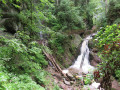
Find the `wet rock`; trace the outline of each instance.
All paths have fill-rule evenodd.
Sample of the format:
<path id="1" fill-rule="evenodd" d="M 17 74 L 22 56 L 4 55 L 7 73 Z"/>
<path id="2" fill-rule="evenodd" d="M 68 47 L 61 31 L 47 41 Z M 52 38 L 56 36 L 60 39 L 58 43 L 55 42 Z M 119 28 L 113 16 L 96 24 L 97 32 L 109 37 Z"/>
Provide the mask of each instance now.
<path id="1" fill-rule="evenodd" d="M 101 63 L 102 61 L 97 54 L 92 51 L 90 53 L 90 57 L 93 57 L 91 59 L 95 61 L 97 63 Z"/>
<path id="2" fill-rule="evenodd" d="M 74 81 L 70 81 L 71 84 L 74 84 Z"/>
<path id="3" fill-rule="evenodd" d="M 100 58 L 96 55 L 95 54 L 94 59 L 97 63 L 101 63 L 102 62 Z"/>
<path id="4" fill-rule="evenodd" d="M 78 75 L 82 75 L 82 71 L 83 73 L 82 69 L 78 69 L 73 67 L 69 67 L 68 69 L 70 74 L 71 73 L 73 76 Z"/>
<path id="5" fill-rule="evenodd" d="M 63 80 L 64 84 L 69 85 L 70 85 L 72 84 L 68 81 L 66 81 L 65 77 Z"/>
<path id="6" fill-rule="evenodd" d="M 71 73 L 67 73 L 66 75 L 72 82 L 74 79 L 74 78 L 72 74 Z"/>
<path id="7" fill-rule="evenodd" d="M 91 49 L 94 47 L 94 44 L 92 39 L 90 40 L 89 41 L 88 47 Z"/>
<path id="8" fill-rule="evenodd" d="M 91 85 L 87 85 L 83 87 L 82 90 L 100 90 Z"/>
<path id="9" fill-rule="evenodd" d="M 74 36 L 73 34 L 74 38 L 71 42 L 71 45 L 77 48 L 80 44 L 82 41 L 82 39 L 79 34 L 74 34 Z"/>
<path id="10" fill-rule="evenodd" d="M 95 53 L 99 51 L 98 50 L 97 48 L 93 48 L 92 51 L 93 52 Z"/>
<path id="11" fill-rule="evenodd" d="M 91 60 L 90 64 L 95 67 L 97 67 L 98 63 L 93 60 Z"/>

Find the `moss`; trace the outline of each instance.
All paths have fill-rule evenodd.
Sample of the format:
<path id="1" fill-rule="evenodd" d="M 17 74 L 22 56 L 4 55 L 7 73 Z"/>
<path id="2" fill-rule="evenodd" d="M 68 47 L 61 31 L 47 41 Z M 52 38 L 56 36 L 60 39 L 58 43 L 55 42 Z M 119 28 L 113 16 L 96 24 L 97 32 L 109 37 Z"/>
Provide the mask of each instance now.
<path id="1" fill-rule="evenodd" d="M 73 47 L 77 48 L 78 48 L 78 47 L 82 41 L 82 37 L 81 39 L 80 35 L 76 34 L 74 34 L 74 38 L 75 39 L 71 40 L 71 47 L 75 46 Z"/>

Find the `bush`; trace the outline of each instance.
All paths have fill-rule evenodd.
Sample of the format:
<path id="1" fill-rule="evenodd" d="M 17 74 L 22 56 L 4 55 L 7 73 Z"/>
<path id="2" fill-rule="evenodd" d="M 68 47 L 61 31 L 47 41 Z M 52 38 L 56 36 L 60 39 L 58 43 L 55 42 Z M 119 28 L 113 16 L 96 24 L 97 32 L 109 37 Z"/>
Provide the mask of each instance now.
<path id="1" fill-rule="evenodd" d="M 117 71 L 115 70 L 119 70 L 120 69 L 120 65 L 119 61 L 120 55 L 119 56 L 120 50 L 120 44 L 119 46 L 120 42 L 120 26 L 119 26 L 115 24 L 110 26 L 106 26 L 106 27 L 101 29 L 98 33 L 96 37 L 98 41 L 98 44 L 95 45 L 99 48 L 100 53 L 99 54 L 99 55 L 103 61 L 101 64 L 101 69 L 102 67 L 101 72 L 103 73 L 103 77 L 104 81 L 102 82 L 101 83 L 106 90 L 112 87 L 110 87 L 111 82 L 110 77 L 112 75 Z M 115 73 L 118 74 L 120 73 Z M 115 75 L 118 76 L 120 75 Z"/>
<path id="2" fill-rule="evenodd" d="M 46 74 L 45 73 L 42 69 L 42 67 L 46 66 L 48 64 L 43 55 L 42 52 L 41 48 L 38 46 L 37 42 L 30 42 L 27 47 L 18 39 L 13 39 L 9 40 L 3 37 L 0 37 L 1 46 L 0 49 L 1 54 L 0 55 L 0 60 L 1 64 L 0 71 L 0 85 L 2 89 L 5 88 L 5 89 L 14 90 L 22 89 L 29 90 L 45 90 L 40 85 L 45 84 L 49 83 L 48 82 L 45 78 Z M 32 81 L 31 75 L 34 77 Z M 37 84 L 39 82 L 40 86 Z"/>
<path id="3" fill-rule="evenodd" d="M 120 83 L 120 77 L 119 79 L 120 75 L 120 70 L 119 69 L 115 71 L 115 74 L 119 81 Z"/>
<path id="4" fill-rule="evenodd" d="M 69 0 L 61 0 L 60 5 L 55 7 L 55 11 L 54 9 L 55 15 L 57 17 L 52 17 L 49 22 L 52 26 L 53 28 L 52 29 L 60 30 L 73 29 L 77 29 L 84 28 L 84 24 L 82 18 L 82 16 L 81 18 L 79 14 L 79 10 L 76 6 L 75 8 L 73 1 Z"/>
<path id="5" fill-rule="evenodd" d="M 6 89 L 11 90 L 22 90 L 20 89 L 29 90 L 34 90 L 32 89 L 37 90 L 46 90 L 44 88 L 39 85 L 34 81 L 32 79 L 29 75 L 26 74 L 22 75 L 16 75 L 12 73 L 8 73 L 7 70 L 5 73 L 1 71 L 0 72 L 0 89 L 3 90 L 8 90 Z"/>
<path id="6" fill-rule="evenodd" d="M 51 49 L 56 49 L 58 55 L 65 53 L 64 52 L 64 43 L 68 43 L 67 42 L 66 38 L 67 39 L 66 35 L 62 34 L 58 32 L 53 33 L 51 36 L 51 40 L 50 38 L 49 42 Z"/>
<path id="7" fill-rule="evenodd" d="M 107 21 L 109 25 L 110 23 L 110 25 L 114 23 L 115 24 L 120 24 L 119 17 L 120 19 L 120 13 L 119 15 L 120 7 L 120 1 L 118 0 L 111 0 L 109 4 L 109 9 L 107 15 Z"/>

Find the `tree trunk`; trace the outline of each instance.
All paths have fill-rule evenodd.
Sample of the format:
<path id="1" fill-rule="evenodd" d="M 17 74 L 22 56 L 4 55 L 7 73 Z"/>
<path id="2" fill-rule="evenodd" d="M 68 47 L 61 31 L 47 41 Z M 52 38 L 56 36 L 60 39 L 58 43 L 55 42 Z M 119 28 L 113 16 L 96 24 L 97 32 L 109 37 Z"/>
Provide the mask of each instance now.
<path id="1" fill-rule="evenodd" d="M 106 0 L 104 0 L 105 4 L 105 14 L 107 14 L 108 5 L 108 1 Z"/>
<path id="2" fill-rule="evenodd" d="M 56 6 L 59 6 L 60 2 L 60 0 L 55 0 L 56 2 Z"/>

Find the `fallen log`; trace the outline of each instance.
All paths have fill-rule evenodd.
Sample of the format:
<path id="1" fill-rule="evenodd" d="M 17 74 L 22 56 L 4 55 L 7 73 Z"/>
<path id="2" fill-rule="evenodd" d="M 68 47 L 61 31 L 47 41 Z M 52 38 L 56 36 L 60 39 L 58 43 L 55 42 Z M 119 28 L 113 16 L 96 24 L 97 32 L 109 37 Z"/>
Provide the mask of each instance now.
<path id="1" fill-rule="evenodd" d="M 50 54 L 45 50 L 47 49 L 43 48 L 43 52 L 48 59 L 53 65 L 55 67 L 56 71 L 60 73 L 64 76 L 65 76 L 62 72 L 62 70 L 60 66 L 56 63 L 55 59 L 52 54 Z M 41 43 L 43 44 L 41 45 L 46 46 L 44 42 Z"/>

